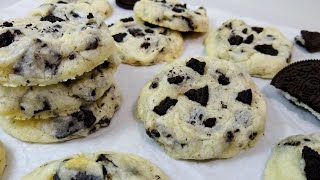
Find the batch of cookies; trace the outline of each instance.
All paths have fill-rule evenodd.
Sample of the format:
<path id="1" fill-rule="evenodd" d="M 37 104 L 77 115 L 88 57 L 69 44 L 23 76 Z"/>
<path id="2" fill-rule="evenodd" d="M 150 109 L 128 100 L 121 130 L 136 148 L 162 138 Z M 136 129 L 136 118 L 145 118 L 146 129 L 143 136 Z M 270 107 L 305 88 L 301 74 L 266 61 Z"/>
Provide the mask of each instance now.
<path id="1" fill-rule="evenodd" d="M 209 31 L 209 20 L 205 8 L 201 7 L 195 10 L 188 9 L 187 5 L 174 0 L 164 0 L 116 1 L 121 8 L 133 8 L 134 16 L 120 19 L 110 24 L 105 24 L 105 19 L 112 15 L 112 6 L 105 0 L 46 0 L 41 6 L 32 10 L 27 16 L 0 22 L 0 125 L 4 132 L 21 141 L 32 143 L 59 143 L 87 136 L 109 125 L 114 115 L 121 105 L 121 92 L 114 77 L 120 63 L 136 66 L 148 66 L 166 62 L 142 88 L 135 107 L 136 117 L 144 124 L 146 135 L 156 141 L 170 157 L 175 159 L 202 160 L 232 158 L 242 151 L 254 147 L 264 134 L 267 112 L 266 101 L 261 91 L 255 84 L 250 76 L 266 79 L 272 79 L 271 84 L 282 92 L 285 97 L 297 105 L 303 107 L 320 119 L 320 64 L 318 60 L 308 60 L 292 63 L 293 42 L 275 28 L 252 26 L 241 20 L 234 19 L 228 20 L 219 27 Z M 22 179 L 86 180 L 121 179 L 169 179 L 168 175 L 154 164 L 136 155 L 117 152 L 105 151 L 106 152 L 83 153 L 48 163 L 25 175 Z M 264 180 L 320 179 L 320 134 L 291 136 L 278 143 L 267 163 L 264 175 Z M 206 48 L 206 57 L 195 57 L 176 59 L 183 52 L 184 42 L 183 33 L 207 33 L 204 44 Z M 320 33 L 301 30 L 301 36 L 297 36 L 295 41 L 311 53 L 320 51 Z M 0 175 L 4 171 L 6 160 L 5 147 L 0 145 Z"/>

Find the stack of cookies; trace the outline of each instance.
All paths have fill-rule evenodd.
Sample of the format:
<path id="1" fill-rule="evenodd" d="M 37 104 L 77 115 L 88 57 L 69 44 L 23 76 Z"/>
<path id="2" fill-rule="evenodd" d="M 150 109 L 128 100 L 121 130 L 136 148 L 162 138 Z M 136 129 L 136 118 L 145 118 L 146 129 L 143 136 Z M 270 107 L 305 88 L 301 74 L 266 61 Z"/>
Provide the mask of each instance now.
<path id="1" fill-rule="evenodd" d="M 112 13 L 111 7 L 105 0 L 93 0 L 89 1 L 75 0 L 68 0 L 60 1 L 50 0 L 34 10 L 26 17 L 0 22 L 0 84 L 0 103 L 1 125 L 7 133 L 23 141 L 41 143 L 50 143 L 69 140 L 80 137 L 86 136 L 102 127 L 108 126 L 113 115 L 119 106 L 120 100 L 119 92 L 113 78 L 119 63 L 119 59 L 115 54 L 116 48 L 113 39 L 109 34 L 106 26 L 103 21 Z"/>

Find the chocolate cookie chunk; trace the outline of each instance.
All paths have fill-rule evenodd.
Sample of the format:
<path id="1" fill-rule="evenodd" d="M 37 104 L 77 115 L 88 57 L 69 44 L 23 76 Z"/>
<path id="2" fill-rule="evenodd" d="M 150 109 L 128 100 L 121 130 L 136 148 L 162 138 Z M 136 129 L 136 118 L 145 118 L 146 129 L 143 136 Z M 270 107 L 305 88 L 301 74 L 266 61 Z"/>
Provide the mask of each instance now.
<path id="1" fill-rule="evenodd" d="M 128 9 L 132 10 L 136 2 L 140 0 L 116 0 L 116 4 L 120 7 L 126 9 Z"/>
<path id="2" fill-rule="evenodd" d="M 320 51 L 320 32 L 313 32 L 305 30 L 302 30 L 301 32 L 301 36 L 296 36 L 295 39 L 296 43 L 301 46 L 305 48 L 308 51 L 312 53 Z"/>

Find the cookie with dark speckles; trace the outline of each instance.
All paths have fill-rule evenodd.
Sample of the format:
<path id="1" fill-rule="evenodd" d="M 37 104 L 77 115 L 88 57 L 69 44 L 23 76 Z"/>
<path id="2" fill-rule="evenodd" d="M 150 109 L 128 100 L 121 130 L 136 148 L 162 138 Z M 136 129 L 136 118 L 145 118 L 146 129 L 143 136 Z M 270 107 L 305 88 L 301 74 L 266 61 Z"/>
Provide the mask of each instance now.
<path id="1" fill-rule="evenodd" d="M 53 143 L 66 141 L 74 139 L 88 136 L 88 135 L 97 131 L 101 128 L 106 127 L 110 124 L 112 117 L 119 107 L 120 103 L 120 93 L 116 85 L 112 85 L 104 94 L 101 98 L 90 104 L 81 107 L 79 111 L 66 116 L 59 116 L 46 119 L 30 119 L 25 121 L 12 119 L 1 117 L 0 121 L 0 125 L 6 133 L 22 141 L 36 143 Z"/>
<path id="2" fill-rule="evenodd" d="M 134 12 L 136 16 L 149 23 L 175 30 L 183 32 L 191 32 L 189 31 L 198 32 L 208 32 L 208 17 L 206 11 L 204 7 L 199 7 L 198 9 L 194 10 L 189 9 L 186 4 L 182 4 L 177 0 L 140 0 L 135 4 L 134 8 Z"/>
<path id="3" fill-rule="evenodd" d="M 241 20 L 232 19 L 225 22 L 218 28 L 209 33 L 205 41 L 206 50 L 206 54 L 211 57 L 215 57 L 221 59 L 228 60 L 240 66 L 244 69 L 248 71 L 250 75 L 263 78 L 271 78 L 283 68 L 290 64 L 292 51 L 293 47 L 293 43 L 289 40 L 278 30 L 272 27 L 258 27 L 249 25 Z"/>
<path id="4" fill-rule="evenodd" d="M 192 58 L 177 60 L 165 66 L 160 70 L 156 74 L 143 88 L 140 94 L 137 104 L 137 117 L 144 122 L 146 134 L 160 144 L 169 155 L 177 159 L 193 159 L 197 160 L 221 158 L 229 158 L 234 156 L 242 150 L 253 147 L 264 133 L 266 114 L 266 103 L 261 93 L 249 76 L 245 71 L 242 71 L 231 62 L 218 60 L 211 58 Z"/>
<path id="5" fill-rule="evenodd" d="M 71 21 L 66 21 L 58 17 L 51 16 L 39 20 L 37 17 L 28 17 L 10 20 L 5 22 L 0 22 L 0 85 L 17 87 L 18 86 L 49 85 L 75 78 L 103 63 L 112 54 L 116 47 L 112 38 L 108 32 L 107 27 L 102 21 L 94 18 L 90 19 L 90 24 Z"/>
<path id="6" fill-rule="evenodd" d="M 112 8 L 108 1 L 104 0 L 46 0 L 46 3 L 35 9 L 30 12 L 28 16 L 33 16 L 42 19 L 48 19 L 52 18 L 59 19 L 66 21 L 72 21 L 84 23 L 90 23 L 91 19 L 96 18 L 103 20 L 110 16 L 112 13 Z"/>
<path id="7" fill-rule="evenodd" d="M 39 179 L 43 180 L 47 179 L 62 180 L 105 180 L 109 179 L 116 180 L 168 180 L 168 177 L 161 169 L 151 162 L 137 155 L 117 152 L 105 152 L 101 152 L 91 153 L 84 153 L 67 157 L 63 159 L 50 162 L 45 164 L 34 170 L 30 173 L 26 175 L 21 179 L 26 180 L 30 180 Z"/>
<path id="8" fill-rule="evenodd" d="M 118 56 L 114 55 L 109 58 L 105 62 L 89 72 L 85 73 L 74 80 L 70 80 L 66 82 L 62 82 L 57 84 L 45 86 L 35 86 L 29 87 L 25 86 L 17 87 L 8 87 L 0 86 L 0 115 L 19 120 L 38 119 L 45 119 L 56 116 L 64 116 L 79 111 L 80 107 L 91 103 L 100 98 L 104 93 L 113 83 L 114 74 L 116 71 L 120 61 Z"/>
<path id="9" fill-rule="evenodd" d="M 302 61 L 296 62 L 288 66 L 282 70 L 272 79 L 271 84 L 282 92 L 286 98 L 297 105 L 302 107 L 308 110 L 313 114 L 320 120 L 320 60 L 306 60 Z"/>
<path id="10" fill-rule="evenodd" d="M 320 32 L 315 32 L 303 30 L 301 32 L 301 36 L 296 36 L 295 39 L 296 43 L 301 46 L 305 48 L 308 51 L 312 53 L 320 51 Z"/>
<path id="11" fill-rule="evenodd" d="M 320 134 L 310 134 L 308 135 L 297 135 L 288 137 L 277 144 L 272 153 L 266 165 L 264 177 L 264 180 L 320 180 Z"/>
<path id="12" fill-rule="evenodd" d="M 109 25 L 109 30 L 114 39 L 119 50 L 119 54 L 122 58 L 122 62 L 127 64 L 134 65 L 151 65 L 159 63 L 168 61 L 172 61 L 181 54 L 184 46 L 182 37 L 180 33 L 169 29 L 157 26 L 150 25 L 146 23 L 135 17 L 127 17 L 129 18 L 124 18 L 114 23 Z"/>

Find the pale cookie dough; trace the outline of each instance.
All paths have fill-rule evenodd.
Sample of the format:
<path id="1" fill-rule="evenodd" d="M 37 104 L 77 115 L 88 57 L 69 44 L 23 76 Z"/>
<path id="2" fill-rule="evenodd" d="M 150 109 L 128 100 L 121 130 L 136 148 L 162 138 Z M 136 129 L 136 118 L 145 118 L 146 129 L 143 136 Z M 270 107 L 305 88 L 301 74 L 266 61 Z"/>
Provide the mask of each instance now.
<path id="1" fill-rule="evenodd" d="M 41 18 L 51 16 L 57 17 L 62 19 L 66 21 L 77 21 L 82 23 L 85 22 L 89 22 L 93 18 L 99 18 L 103 20 L 110 16 L 112 13 L 112 8 L 108 1 L 104 0 L 47 0 L 45 4 L 43 4 L 39 7 L 31 11 L 29 15 Z"/>
<path id="2" fill-rule="evenodd" d="M 127 64 L 134 65 L 152 65 L 158 63 L 169 61 L 172 61 L 181 54 L 184 46 L 182 37 L 180 33 L 169 29 L 160 27 L 144 22 L 137 18 L 130 17 L 124 18 L 114 23 L 109 25 L 109 30 L 114 39 L 119 50 L 119 53 L 122 58 L 122 62 Z"/>
<path id="3" fill-rule="evenodd" d="M 206 51 L 208 56 L 231 61 L 231 62 L 235 63 L 248 71 L 252 76 L 264 78 L 271 78 L 278 72 L 289 64 L 291 60 L 291 56 L 293 47 L 293 43 L 289 40 L 278 30 L 272 27 L 254 27 L 247 24 L 241 20 L 232 19 L 225 22 L 217 29 L 209 33 L 205 41 Z"/>
<path id="4" fill-rule="evenodd" d="M 274 149 L 270 158 L 267 163 L 265 171 L 264 180 L 320 180 L 320 134 L 311 134 L 309 135 L 299 135 L 291 136 L 285 139 L 278 143 Z"/>
<path id="5" fill-rule="evenodd" d="M 3 143 L 1 141 L 0 144 L 0 180 L 2 176 L 6 166 L 6 151 Z"/>
<path id="6" fill-rule="evenodd" d="M 234 156 L 242 150 L 253 147 L 258 141 L 264 132 L 266 116 L 266 103 L 262 94 L 246 72 L 239 70 L 232 62 L 218 60 L 211 58 L 193 58 L 187 59 L 177 60 L 167 65 L 157 72 L 153 79 L 148 82 L 143 88 L 137 103 L 137 117 L 143 121 L 147 134 L 161 145 L 168 154 L 174 158 L 179 159 L 193 159 L 198 160 L 218 158 L 229 158 Z"/>
<path id="7" fill-rule="evenodd" d="M 139 156 L 132 154 L 123 153 L 115 152 L 99 152 L 97 153 L 85 153 L 76 155 L 63 159 L 50 162 L 43 165 L 33 171 L 22 178 L 22 180 L 33 180 L 35 179 L 48 180 L 109 180 L 168 180 L 169 179 L 165 173 L 158 167 L 154 164 L 147 160 Z"/>
<path id="8" fill-rule="evenodd" d="M 114 51 L 116 47 L 112 38 L 108 32 L 107 27 L 103 22 L 99 22 L 94 19 L 90 19 L 90 24 L 81 23 L 70 21 L 65 21 L 57 17 L 50 17 L 39 20 L 37 18 L 29 17 L 8 21 L 0 23 L 0 84 L 5 86 L 48 85 L 71 79 L 90 71 L 105 61 Z"/>
<path id="9" fill-rule="evenodd" d="M 31 119 L 26 121 L 9 119 L 2 117 L 0 119 L 0 125 L 6 133 L 22 141 L 30 142 L 35 143 L 52 143 L 66 141 L 71 140 L 77 138 L 85 137 L 101 128 L 105 127 L 109 125 L 114 114 L 117 110 L 120 104 L 120 94 L 116 86 L 111 86 L 100 99 L 88 105 L 81 107 L 80 111 L 67 116 L 56 117 L 47 119 Z"/>
<path id="10" fill-rule="evenodd" d="M 44 86 L 32 86 L 28 87 L 24 86 L 18 87 L 10 87 L 0 86 L 0 115 L 19 120 L 39 119 L 37 118 L 45 119 L 56 116 L 64 116 L 71 114 L 80 110 L 80 107 L 91 103 L 100 98 L 104 93 L 113 83 L 113 77 L 120 60 L 116 55 L 114 55 L 93 70 L 82 75 L 73 80 L 52 85 Z"/>
<path id="11" fill-rule="evenodd" d="M 194 11 L 188 8 L 186 4 L 183 4 L 176 0 L 140 0 L 135 4 L 134 8 L 134 12 L 136 16 L 149 23 L 179 31 L 186 32 L 192 31 L 197 32 L 208 32 L 208 18 L 205 8 L 201 7 Z"/>

